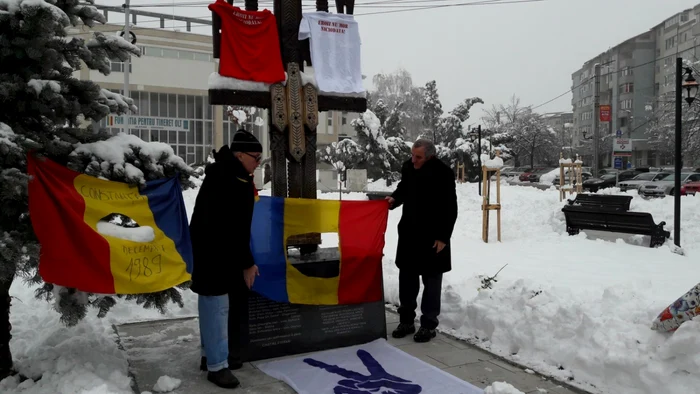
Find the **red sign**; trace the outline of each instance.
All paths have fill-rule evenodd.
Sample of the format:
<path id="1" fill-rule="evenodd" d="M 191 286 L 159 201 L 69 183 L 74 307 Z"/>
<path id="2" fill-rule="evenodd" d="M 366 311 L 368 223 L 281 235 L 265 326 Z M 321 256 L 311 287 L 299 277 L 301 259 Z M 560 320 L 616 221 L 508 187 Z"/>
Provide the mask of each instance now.
<path id="1" fill-rule="evenodd" d="M 601 105 L 600 108 L 600 121 L 603 122 L 610 122 L 611 120 L 611 106 L 609 105 Z"/>

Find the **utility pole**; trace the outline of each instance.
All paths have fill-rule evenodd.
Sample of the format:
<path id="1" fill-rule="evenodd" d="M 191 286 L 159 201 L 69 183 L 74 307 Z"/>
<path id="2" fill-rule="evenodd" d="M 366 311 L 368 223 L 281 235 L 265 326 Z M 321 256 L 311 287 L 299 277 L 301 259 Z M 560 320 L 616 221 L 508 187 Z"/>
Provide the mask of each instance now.
<path id="1" fill-rule="evenodd" d="M 124 67 L 123 74 L 124 72 L 124 96 L 129 98 L 129 90 L 130 80 L 129 82 L 131 63 L 131 57 L 129 54 L 127 58 L 123 65 Z M 130 14 L 130 0 L 125 0 L 124 9 L 125 18 L 124 37 L 125 40 L 130 40 L 129 18 Z M 123 126 L 125 134 L 129 134 L 129 117 L 128 113 L 124 113 L 124 124 Z"/>
<path id="2" fill-rule="evenodd" d="M 596 177 L 599 175 L 599 156 L 600 134 L 600 73 L 601 67 L 598 62 L 594 67 L 594 100 L 593 123 L 594 144 L 593 163 L 593 176 Z"/>
<path id="3" fill-rule="evenodd" d="M 681 200 L 681 183 L 682 153 L 681 151 L 682 147 L 681 141 L 682 133 L 682 89 L 683 67 L 683 59 L 678 56 L 676 66 L 676 73 L 675 112 L 675 157 L 674 196 L 674 242 L 677 247 L 681 246 L 680 240 Z"/>

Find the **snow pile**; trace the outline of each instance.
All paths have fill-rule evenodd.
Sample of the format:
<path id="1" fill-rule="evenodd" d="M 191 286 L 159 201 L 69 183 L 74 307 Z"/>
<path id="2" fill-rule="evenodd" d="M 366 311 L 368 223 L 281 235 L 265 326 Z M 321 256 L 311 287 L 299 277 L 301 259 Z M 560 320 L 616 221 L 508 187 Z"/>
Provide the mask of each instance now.
<path id="1" fill-rule="evenodd" d="M 508 383 L 504 382 L 495 382 L 484 389 L 484 394 L 525 394 Z"/>
<path id="2" fill-rule="evenodd" d="M 378 179 L 380 180 L 373 181 L 368 183 L 366 187 L 367 192 L 368 191 L 386 191 L 393 192 L 395 189 L 398 183 L 396 182 L 391 185 L 393 186 L 387 186 L 387 182 L 383 179 Z"/>
<path id="3" fill-rule="evenodd" d="M 167 376 L 160 376 L 157 381 L 157 382 L 154 386 L 153 391 L 161 393 L 170 392 L 178 388 L 181 384 L 181 380 Z"/>
<path id="4" fill-rule="evenodd" d="M 502 168 L 504 164 L 503 159 L 499 157 L 495 157 L 492 159 L 490 159 L 486 161 L 482 164 L 488 168 Z"/>
<path id="5" fill-rule="evenodd" d="M 553 184 L 554 180 L 558 174 L 559 176 L 560 174 L 560 168 L 557 168 L 553 170 L 544 174 L 540 177 L 540 179 L 539 183 L 543 184 L 547 184 L 549 185 Z"/>
<path id="6" fill-rule="evenodd" d="M 48 86 L 51 91 L 55 93 L 61 93 L 61 87 L 59 83 L 55 81 L 51 80 L 46 80 L 30 79 L 28 85 L 33 88 L 37 96 L 41 94 L 42 90 Z"/>

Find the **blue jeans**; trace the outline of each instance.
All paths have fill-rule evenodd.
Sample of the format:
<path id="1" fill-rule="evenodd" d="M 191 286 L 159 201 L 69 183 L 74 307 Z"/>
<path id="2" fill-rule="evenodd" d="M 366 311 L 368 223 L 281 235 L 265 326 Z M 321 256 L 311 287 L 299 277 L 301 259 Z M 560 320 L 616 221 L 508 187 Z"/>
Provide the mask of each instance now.
<path id="1" fill-rule="evenodd" d="M 229 298 L 227 294 L 220 296 L 198 296 L 199 325 L 201 341 L 204 355 L 207 359 L 207 366 L 208 370 L 213 372 L 228 368 L 228 330 Z"/>

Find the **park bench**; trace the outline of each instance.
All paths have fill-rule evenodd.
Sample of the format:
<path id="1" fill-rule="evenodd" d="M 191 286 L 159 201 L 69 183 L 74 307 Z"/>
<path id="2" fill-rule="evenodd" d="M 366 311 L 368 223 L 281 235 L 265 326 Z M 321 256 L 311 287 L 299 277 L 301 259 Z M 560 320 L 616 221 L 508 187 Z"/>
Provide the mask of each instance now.
<path id="1" fill-rule="evenodd" d="M 670 236 L 670 232 L 664 230 L 665 222 L 655 223 L 651 214 L 644 212 L 635 212 L 607 210 L 596 210 L 590 207 L 571 205 L 567 205 L 561 210 L 565 213 L 567 231 L 569 235 L 574 235 L 578 234 L 580 230 L 591 230 L 632 234 L 646 235 L 651 237 L 650 247 L 662 246 Z"/>
<path id="2" fill-rule="evenodd" d="M 589 208 L 596 210 L 615 211 L 621 211 L 625 212 L 629 211 L 632 198 L 632 196 L 609 195 L 591 194 L 578 194 L 574 200 L 568 200 L 569 206 L 579 206 Z"/>

